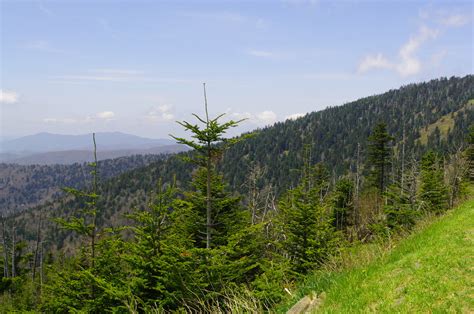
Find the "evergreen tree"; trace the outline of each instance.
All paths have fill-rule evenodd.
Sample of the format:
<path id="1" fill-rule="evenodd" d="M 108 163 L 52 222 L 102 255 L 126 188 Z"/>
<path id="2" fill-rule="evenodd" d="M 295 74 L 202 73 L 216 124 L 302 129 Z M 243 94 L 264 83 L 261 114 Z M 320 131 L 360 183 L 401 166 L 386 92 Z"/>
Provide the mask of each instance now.
<path id="1" fill-rule="evenodd" d="M 448 208 L 448 191 L 444 181 L 444 177 L 443 168 L 438 156 L 432 151 L 428 151 L 423 157 L 421 163 L 421 177 L 420 200 L 424 202 L 426 208 L 431 211 L 439 213 Z"/>
<path id="2" fill-rule="evenodd" d="M 155 307 L 166 310 L 177 309 L 181 301 L 192 296 L 190 292 L 198 290 L 200 280 L 195 275 L 195 265 L 192 261 L 191 252 L 193 247 L 192 232 L 192 226 L 196 221 L 197 215 L 191 209 L 191 204 L 178 198 L 178 191 L 176 187 L 170 186 L 163 188 L 162 180 L 159 180 L 157 192 L 153 200 L 145 210 L 138 209 L 128 216 L 136 223 L 130 228 L 133 233 L 133 238 L 129 245 L 129 252 L 125 256 L 131 270 L 129 284 L 135 298 L 141 300 L 140 308 L 144 310 L 151 307 Z"/>
<path id="3" fill-rule="evenodd" d="M 372 170 L 371 175 L 374 185 L 378 190 L 381 195 L 384 192 L 387 185 L 387 180 L 389 168 L 391 164 L 391 150 L 390 143 L 394 138 L 388 134 L 386 123 L 378 123 L 375 127 L 368 139 L 369 142 L 368 147 L 368 158 L 369 166 Z"/>
<path id="4" fill-rule="evenodd" d="M 243 225 L 248 215 L 240 206 L 241 197 L 232 195 L 226 191 L 226 186 L 221 175 L 214 172 L 209 176 L 206 168 L 200 168 L 193 174 L 193 180 L 191 184 L 192 191 L 184 192 L 185 200 L 189 202 L 193 211 L 196 213 L 193 230 L 193 235 L 196 247 L 204 248 L 213 248 L 226 244 L 228 237 L 240 229 Z M 212 200 L 212 214 L 210 221 L 205 220 L 207 209 L 207 190 L 210 186 L 210 197 Z M 213 240 L 210 247 L 207 244 L 207 233 L 202 232 L 202 226 L 207 225 L 208 221 L 212 227 L 210 236 Z M 210 179 L 209 185 L 207 180 Z"/>
<path id="5" fill-rule="evenodd" d="M 340 180 L 336 184 L 333 197 L 332 198 L 333 208 L 334 214 L 334 218 L 333 222 L 335 227 L 339 230 L 343 230 L 349 226 L 354 223 L 354 200 L 353 202 L 354 185 L 352 181 L 345 178 Z"/>
<path id="6" fill-rule="evenodd" d="M 314 179 L 318 177 L 313 174 L 318 173 L 315 167 L 310 166 L 308 158 L 305 158 L 303 174 L 300 184 L 293 189 L 289 190 L 279 203 L 279 212 L 278 221 L 284 237 L 283 246 L 291 261 L 293 271 L 297 273 L 303 274 L 314 268 L 325 260 L 335 247 L 337 238 L 333 228 L 331 218 L 325 206 L 320 202 L 320 187 Z"/>
<path id="7" fill-rule="evenodd" d="M 389 185 L 385 193 L 386 199 L 386 203 L 384 206 L 384 210 L 386 217 L 386 223 L 388 228 L 392 230 L 405 229 L 411 228 L 414 224 L 419 213 L 418 210 L 419 204 L 410 198 L 410 194 L 403 191 L 399 182 L 394 182 L 393 184 Z"/>
<path id="8" fill-rule="evenodd" d="M 199 122 L 205 126 L 200 126 L 196 124 L 192 124 L 186 121 L 178 122 L 187 131 L 191 131 L 193 140 L 172 136 L 178 143 L 186 145 L 194 149 L 194 154 L 189 160 L 205 169 L 206 181 L 205 196 L 206 210 L 206 225 L 206 248 L 211 248 L 212 234 L 216 226 L 213 222 L 215 211 L 212 196 L 212 179 L 213 175 L 216 171 L 215 167 L 217 161 L 220 157 L 225 149 L 230 146 L 245 138 L 246 137 L 228 139 L 223 137 L 226 131 L 230 128 L 235 127 L 243 120 L 237 121 L 230 120 L 224 123 L 219 123 L 219 119 L 225 114 L 218 115 L 214 120 L 209 118 L 205 85 L 203 83 L 204 89 L 205 109 L 206 117 L 202 118 L 195 114 L 193 114 Z"/>

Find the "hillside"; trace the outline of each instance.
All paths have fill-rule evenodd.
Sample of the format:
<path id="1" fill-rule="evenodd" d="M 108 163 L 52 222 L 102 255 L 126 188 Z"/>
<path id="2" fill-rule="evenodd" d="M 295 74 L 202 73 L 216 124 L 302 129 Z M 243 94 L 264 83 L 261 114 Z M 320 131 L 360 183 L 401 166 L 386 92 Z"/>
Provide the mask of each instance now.
<path id="1" fill-rule="evenodd" d="M 63 196 L 61 188 L 66 187 L 82 188 L 90 184 L 90 167 L 85 163 L 76 163 L 69 165 L 24 165 L 0 163 L 0 214 L 13 213 L 56 200 Z M 167 158 L 167 155 L 137 155 L 100 161 L 99 166 L 101 179 L 105 181 L 128 171 L 138 168 L 145 167 L 151 163 L 161 161 Z"/>
<path id="2" fill-rule="evenodd" d="M 425 313 L 430 312 L 445 312 L 468 313 L 474 309 L 474 302 L 472 296 L 474 281 L 472 270 L 474 266 L 474 200 L 470 200 L 439 218 L 430 218 L 431 223 L 419 227 L 412 235 L 396 244 L 393 249 L 367 265 L 357 259 L 357 254 L 365 255 L 364 251 L 355 252 L 352 258 L 355 262 L 340 272 L 328 272 L 321 271 L 309 277 L 298 295 L 315 291 L 320 295 L 324 292 L 322 304 L 316 312 L 327 313 L 357 313 L 376 312 L 380 313 L 409 312 Z"/>
<path id="3" fill-rule="evenodd" d="M 259 189 L 265 188 L 275 195 L 279 195 L 290 187 L 296 185 L 301 175 L 296 169 L 301 169 L 303 145 L 310 144 L 312 149 L 311 156 L 311 163 L 324 162 L 329 169 L 333 181 L 344 174 L 353 176 L 357 161 L 357 148 L 360 143 L 360 162 L 364 165 L 366 157 L 367 138 L 375 124 L 381 121 L 385 122 L 396 143 L 401 142 L 404 123 L 406 132 L 406 149 L 405 160 L 418 159 L 427 149 L 434 149 L 446 153 L 450 152 L 463 145 L 468 127 L 474 120 L 474 110 L 467 105 L 474 96 L 474 76 L 470 75 L 462 78 L 439 79 L 424 83 L 413 84 L 378 95 L 365 98 L 338 107 L 334 107 L 311 113 L 294 121 L 288 120 L 254 132 L 254 136 L 239 143 L 228 150 L 219 166 L 229 184 L 229 189 L 244 194 L 248 193 L 245 183 L 252 167 L 259 165 L 263 170 L 256 183 Z M 143 208 L 155 189 L 158 179 L 162 178 L 164 182 L 171 181 L 175 175 L 179 187 L 188 188 L 194 166 L 185 162 L 179 156 L 133 170 L 103 182 L 100 203 L 100 224 L 113 225 L 123 221 L 123 215 L 134 208 Z M 454 116 L 455 123 L 443 138 L 430 135 L 425 146 L 421 143 L 420 136 L 423 131 L 437 121 L 450 114 Z M 36 208 L 16 218 L 19 228 L 29 238 L 34 236 L 34 226 L 28 222 L 35 216 Z M 74 201 L 50 203 L 47 208 L 59 216 L 69 215 L 71 209 L 80 205 Z M 69 235 L 54 228 L 54 232 L 49 235 L 53 243 L 61 243 Z M 392 165 L 395 170 L 399 168 L 400 156 L 396 156 L 398 161 Z"/>
<path id="4" fill-rule="evenodd" d="M 93 152 L 90 150 L 64 150 L 62 151 L 58 151 L 32 154 L 21 157 L 15 156 L 5 157 L 4 161 L 10 164 L 29 165 L 52 165 L 59 164 L 68 165 L 76 163 L 93 162 Z M 151 148 L 139 149 L 106 150 L 102 150 L 97 153 L 98 160 L 112 159 L 136 155 L 167 154 L 178 153 L 187 150 L 183 145 L 178 145 L 165 145 Z"/>
<path id="5" fill-rule="evenodd" d="M 79 309 L 93 313 L 105 309 L 115 312 L 133 308 L 146 312 L 154 311 L 229 312 L 235 311 L 263 312 L 282 302 L 298 281 L 314 271 L 325 269 L 333 256 L 352 250 L 357 243 L 373 243 L 376 239 L 397 237 L 402 230 L 409 230 L 427 216 L 441 216 L 464 196 L 466 178 L 474 165 L 474 133 L 472 105 L 474 80 L 472 76 L 410 85 L 381 95 L 368 97 L 343 106 L 309 114 L 295 121 L 286 121 L 227 142 L 236 144 L 219 158 L 226 129 L 237 124 L 202 120 L 204 132 L 197 126 L 183 123 L 201 141 L 197 144 L 184 139 L 176 139 L 197 149 L 149 164 L 87 186 L 64 197 L 2 219 L 4 284 L 2 301 L 9 309 L 17 309 L 17 299 L 25 297 L 30 301 L 21 303 L 24 310 L 34 307 L 45 312 L 62 312 Z M 35 275 L 37 270 L 46 272 L 47 284 Z M 190 159 L 199 160 L 203 166 L 197 169 Z M 426 146 L 421 141 L 422 131 L 427 135 Z M 448 120 L 451 127 L 439 129 Z"/>

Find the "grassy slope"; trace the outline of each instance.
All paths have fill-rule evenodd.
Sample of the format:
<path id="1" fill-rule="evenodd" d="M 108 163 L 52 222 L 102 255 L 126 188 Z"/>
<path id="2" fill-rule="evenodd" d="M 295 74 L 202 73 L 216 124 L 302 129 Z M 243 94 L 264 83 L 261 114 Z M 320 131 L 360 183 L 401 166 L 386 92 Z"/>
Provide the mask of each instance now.
<path id="1" fill-rule="evenodd" d="M 321 271 L 309 277 L 298 295 L 312 291 L 325 292 L 326 296 L 322 306 L 318 311 L 333 313 L 380 312 L 474 312 L 474 200 L 470 200 L 433 222 L 417 231 L 407 238 L 402 240 L 386 254 L 368 263 L 360 262 L 359 265 L 342 271 L 326 272 Z"/>
<path id="2" fill-rule="evenodd" d="M 448 133 L 448 129 L 453 129 L 455 122 L 454 118 L 462 111 L 468 110 L 474 106 L 474 99 L 470 99 L 467 104 L 457 111 L 443 116 L 437 121 L 429 126 L 425 129 L 424 128 L 420 130 L 420 136 L 419 140 L 422 145 L 426 145 L 428 141 L 428 136 L 434 132 L 437 126 L 439 128 L 440 132 L 442 138 L 446 138 Z"/>

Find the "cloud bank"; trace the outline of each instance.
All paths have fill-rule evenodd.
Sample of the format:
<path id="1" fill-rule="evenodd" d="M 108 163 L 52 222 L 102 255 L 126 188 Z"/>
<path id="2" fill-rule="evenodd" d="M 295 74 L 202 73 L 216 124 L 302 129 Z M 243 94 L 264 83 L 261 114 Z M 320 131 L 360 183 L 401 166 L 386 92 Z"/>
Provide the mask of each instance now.
<path id="1" fill-rule="evenodd" d="M 0 89 L 0 103 L 10 104 L 17 103 L 19 99 L 19 97 L 18 93 L 11 91 Z"/>

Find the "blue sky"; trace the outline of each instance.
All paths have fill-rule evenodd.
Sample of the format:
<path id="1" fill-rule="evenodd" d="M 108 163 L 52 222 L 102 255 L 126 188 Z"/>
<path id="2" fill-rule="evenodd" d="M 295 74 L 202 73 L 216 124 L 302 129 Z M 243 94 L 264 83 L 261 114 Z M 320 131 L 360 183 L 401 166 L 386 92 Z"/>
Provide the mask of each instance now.
<path id="1" fill-rule="evenodd" d="M 165 137 L 170 133 L 183 134 L 175 120 L 190 119 L 190 113 L 203 113 L 202 82 L 206 82 L 210 109 L 214 113 L 226 112 L 229 118 L 249 118 L 236 132 L 242 132 L 306 113 L 386 91 L 409 83 L 429 80 L 443 76 L 462 76 L 473 73 L 473 3 L 450 1 L 306 1 L 300 0 L 272 1 L 22 1 L 1 0 L 0 108 L 2 136 L 20 136 L 44 131 L 68 134 L 88 133 L 94 131 L 120 131 L 154 138 Z"/>

